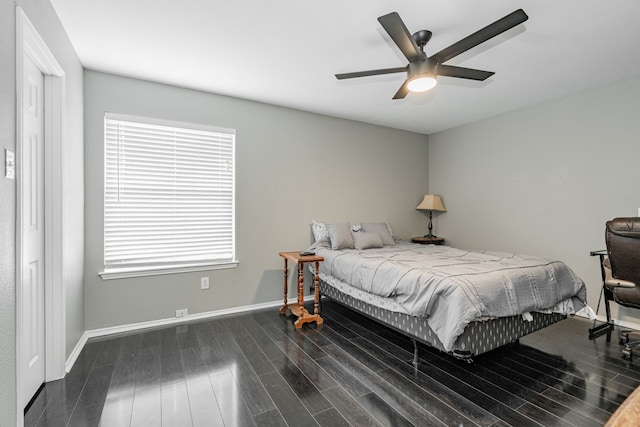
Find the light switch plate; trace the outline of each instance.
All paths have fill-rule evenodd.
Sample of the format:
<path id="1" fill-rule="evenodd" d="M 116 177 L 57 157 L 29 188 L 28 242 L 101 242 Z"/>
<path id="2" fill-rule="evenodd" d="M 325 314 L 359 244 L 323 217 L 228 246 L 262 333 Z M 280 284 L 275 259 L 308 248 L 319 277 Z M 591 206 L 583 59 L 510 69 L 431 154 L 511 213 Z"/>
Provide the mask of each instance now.
<path id="1" fill-rule="evenodd" d="M 9 179 L 15 179 L 15 154 L 14 152 L 7 149 L 5 149 L 5 177 Z"/>

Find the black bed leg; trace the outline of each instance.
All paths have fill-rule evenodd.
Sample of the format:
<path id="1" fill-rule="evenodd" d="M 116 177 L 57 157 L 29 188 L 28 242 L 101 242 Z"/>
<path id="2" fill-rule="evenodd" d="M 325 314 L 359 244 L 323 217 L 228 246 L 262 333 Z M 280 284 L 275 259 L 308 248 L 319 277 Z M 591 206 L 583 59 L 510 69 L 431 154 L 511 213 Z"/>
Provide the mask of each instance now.
<path id="1" fill-rule="evenodd" d="M 413 359 L 411 363 L 415 366 L 417 367 L 419 363 L 418 350 L 417 340 L 413 339 L 412 340 L 414 347 L 414 354 Z"/>

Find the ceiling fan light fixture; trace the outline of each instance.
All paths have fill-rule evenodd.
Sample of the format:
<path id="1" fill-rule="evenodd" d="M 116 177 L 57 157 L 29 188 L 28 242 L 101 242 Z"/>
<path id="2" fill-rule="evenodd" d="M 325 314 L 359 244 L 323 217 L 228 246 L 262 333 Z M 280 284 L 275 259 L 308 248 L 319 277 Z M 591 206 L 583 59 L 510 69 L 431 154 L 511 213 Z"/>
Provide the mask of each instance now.
<path id="1" fill-rule="evenodd" d="M 408 89 L 412 92 L 425 92 L 431 89 L 437 85 L 437 81 L 435 76 L 427 75 L 420 75 L 422 76 L 417 76 L 412 79 L 408 82 Z"/>
<path id="2" fill-rule="evenodd" d="M 438 80 L 436 80 L 438 64 L 428 59 L 426 60 L 420 60 L 410 63 L 407 67 L 407 89 L 412 92 L 424 92 L 429 90 L 436 86 Z"/>

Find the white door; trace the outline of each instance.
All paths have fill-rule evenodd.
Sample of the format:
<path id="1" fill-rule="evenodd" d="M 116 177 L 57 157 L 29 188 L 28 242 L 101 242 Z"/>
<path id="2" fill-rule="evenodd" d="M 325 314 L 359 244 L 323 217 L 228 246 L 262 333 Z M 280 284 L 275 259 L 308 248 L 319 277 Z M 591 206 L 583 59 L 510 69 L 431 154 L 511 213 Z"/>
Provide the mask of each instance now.
<path id="1" fill-rule="evenodd" d="M 20 362 L 22 366 L 22 406 L 27 404 L 44 381 L 45 377 L 44 274 L 44 156 L 44 75 L 28 56 L 24 55 L 23 97 L 22 166 L 23 191 L 21 212 L 22 218 L 22 308 L 22 358 Z"/>

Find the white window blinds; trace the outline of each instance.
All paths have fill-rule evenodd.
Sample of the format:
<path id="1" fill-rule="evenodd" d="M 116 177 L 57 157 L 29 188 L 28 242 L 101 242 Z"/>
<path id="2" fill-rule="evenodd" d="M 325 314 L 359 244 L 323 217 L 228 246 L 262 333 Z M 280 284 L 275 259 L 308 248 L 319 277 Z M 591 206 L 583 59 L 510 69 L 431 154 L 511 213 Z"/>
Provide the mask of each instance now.
<path id="1" fill-rule="evenodd" d="M 215 129 L 187 124 L 165 122 L 107 114 L 105 120 L 104 271 L 127 269 L 137 270 L 171 268 L 235 262 L 234 226 L 234 153 L 235 131 Z"/>

